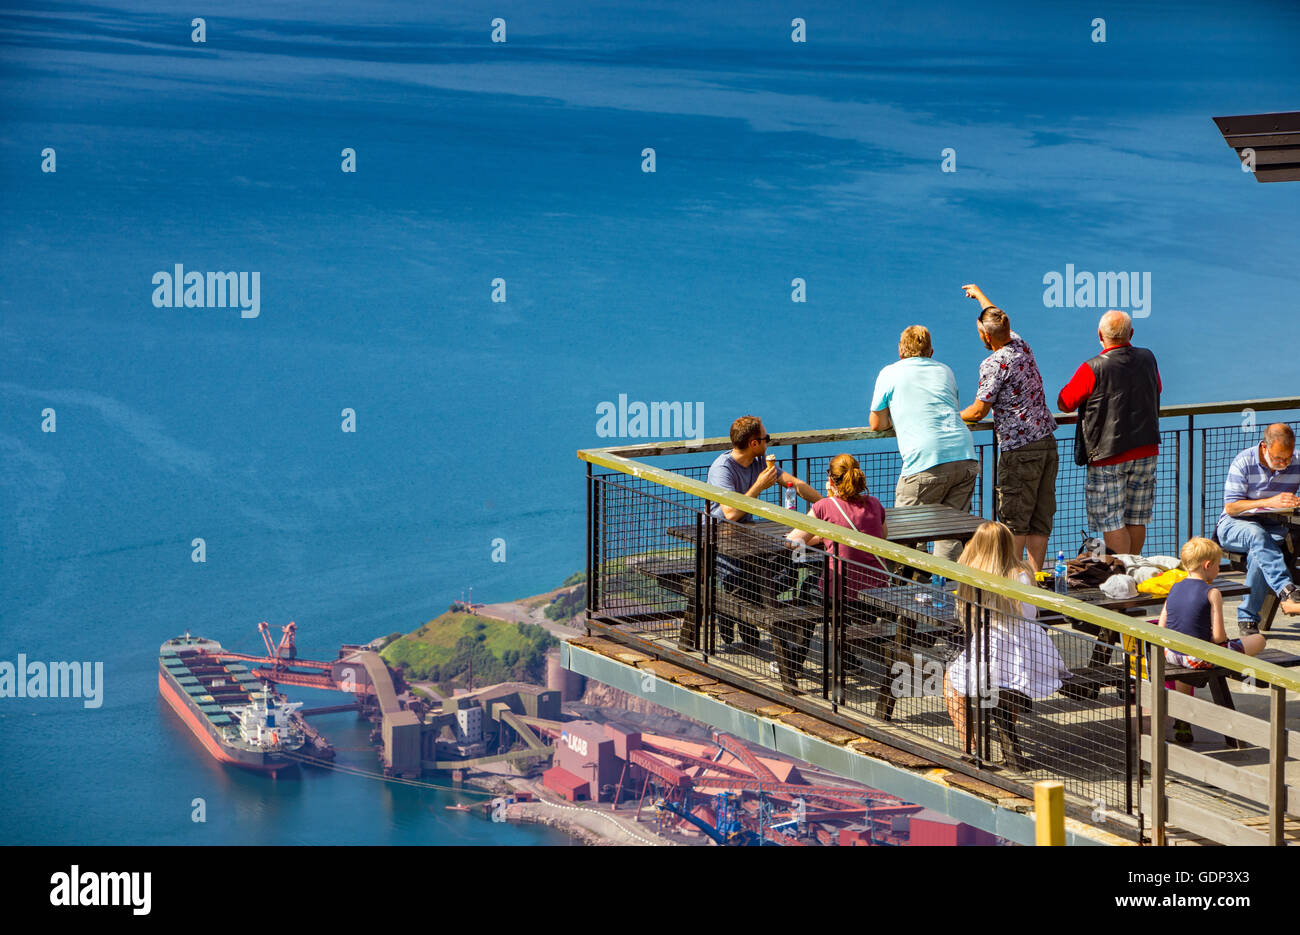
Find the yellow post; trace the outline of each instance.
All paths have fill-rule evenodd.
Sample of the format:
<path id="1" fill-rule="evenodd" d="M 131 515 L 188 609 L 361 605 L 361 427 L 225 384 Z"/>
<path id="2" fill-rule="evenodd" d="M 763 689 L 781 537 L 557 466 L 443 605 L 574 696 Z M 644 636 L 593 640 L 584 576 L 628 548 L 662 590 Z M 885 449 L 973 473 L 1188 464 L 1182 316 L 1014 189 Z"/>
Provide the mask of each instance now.
<path id="1" fill-rule="evenodd" d="M 1065 842 L 1064 807 L 1064 789 L 1062 781 L 1045 780 L 1034 783 L 1034 789 L 1036 824 L 1036 846 L 1063 846 Z"/>

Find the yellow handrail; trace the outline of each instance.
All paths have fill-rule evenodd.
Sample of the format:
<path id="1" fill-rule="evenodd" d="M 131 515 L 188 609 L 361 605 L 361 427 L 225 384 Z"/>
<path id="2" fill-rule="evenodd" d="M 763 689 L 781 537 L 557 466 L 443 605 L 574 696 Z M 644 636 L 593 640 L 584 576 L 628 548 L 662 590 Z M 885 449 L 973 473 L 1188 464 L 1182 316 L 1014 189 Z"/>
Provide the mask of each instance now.
<path id="1" fill-rule="evenodd" d="M 1243 654 L 1056 593 L 1000 577 L 989 576 L 959 564 L 890 541 L 873 537 L 753 498 L 611 453 L 612 449 L 578 450 L 579 459 L 683 492 L 834 541 L 921 570 L 1110 630 L 1181 652 L 1243 674 L 1248 672 L 1256 679 L 1300 693 L 1300 678 L 1285 668 Z"/>

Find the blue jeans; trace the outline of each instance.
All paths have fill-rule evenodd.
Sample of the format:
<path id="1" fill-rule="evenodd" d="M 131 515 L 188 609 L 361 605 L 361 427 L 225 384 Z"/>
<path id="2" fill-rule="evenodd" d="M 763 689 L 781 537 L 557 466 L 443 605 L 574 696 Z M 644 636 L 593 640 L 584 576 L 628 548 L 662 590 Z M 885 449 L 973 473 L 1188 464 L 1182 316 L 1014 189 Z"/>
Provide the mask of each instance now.
<path id="1" fill-rule="evenodd" d="M 1220 544 L 1229 550 L 1247 552 L 1247 566 L 1246 583 L 1250 590 L 1248 597 L 1238 606 L 1238 620 L 1259 623 L 1259 612 L 1268 593 L 1280 594 L 1292 581 L 1281 544 L 1285 537 L 1284 527 L 1276 523 L 1263 524 L 1258 522 L 1222 516 L 1217 524 L 1216 531 Z"/>

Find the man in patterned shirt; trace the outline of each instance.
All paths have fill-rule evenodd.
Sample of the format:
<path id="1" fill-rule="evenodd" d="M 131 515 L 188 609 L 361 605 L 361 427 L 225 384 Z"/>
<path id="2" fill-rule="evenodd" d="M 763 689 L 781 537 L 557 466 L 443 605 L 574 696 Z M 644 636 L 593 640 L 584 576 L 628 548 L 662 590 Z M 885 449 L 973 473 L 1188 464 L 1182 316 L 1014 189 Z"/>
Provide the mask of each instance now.
<path id="1" fill-rule="evenodd" d="M 1011 329 L 1008 315 L 989 301 L 976 284 L 962 286 L 967 296 L 980 301 L 981 309 L 976 328 L 985 347 L 993 352 L 981 363 L 976 400 L 960 414 L 965 422 L 977 422 L 992 410 L 1000 449 L 996 493 L 998 518 L 1012 529 L 1018 556 L 1027 548 L 1029 562 L 1036 571 L 1042 569 L 1056 509 L 1055 484 L 1058 467 L 1057 445 L 1053 434 L 1057 426 L 1045 400 L 1041 376 L 1029 345 Z"/>

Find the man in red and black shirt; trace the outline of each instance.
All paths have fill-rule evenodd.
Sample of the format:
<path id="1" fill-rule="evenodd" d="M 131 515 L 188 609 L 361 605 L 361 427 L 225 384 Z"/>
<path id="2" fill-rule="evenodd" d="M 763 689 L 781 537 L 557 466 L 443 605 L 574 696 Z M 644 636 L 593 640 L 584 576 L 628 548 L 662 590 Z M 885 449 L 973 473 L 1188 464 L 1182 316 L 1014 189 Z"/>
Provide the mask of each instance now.
<path id="1" fill-rule="evenodd" d="M 1150 350 L 1131 346 L 1133 328 L 1129 315 L 1113 309 L 1101 317 L 1097 335 L 1103 349 L 1099 355 L 1082 364 L 1058 396 L 1058 406 L 1063 412 L 1080 411 L 1075 447 L 1075 463 L 1087 466 L 1085 497 L 1090 529 L 1102 533 L 1108 552 L 1140 554 L 1145 538 L 1145 530 L 1153 515 L 1155 492 L 1155 472 L 1159 443 L 1159 399 L 1162 388 L 1155 357 Z"/>

